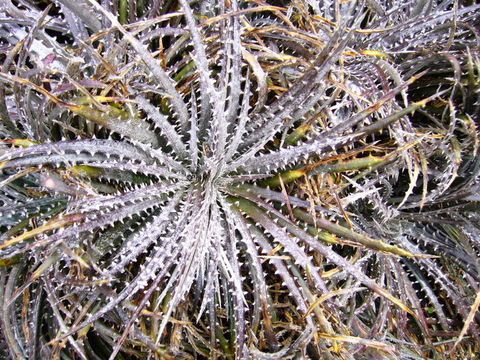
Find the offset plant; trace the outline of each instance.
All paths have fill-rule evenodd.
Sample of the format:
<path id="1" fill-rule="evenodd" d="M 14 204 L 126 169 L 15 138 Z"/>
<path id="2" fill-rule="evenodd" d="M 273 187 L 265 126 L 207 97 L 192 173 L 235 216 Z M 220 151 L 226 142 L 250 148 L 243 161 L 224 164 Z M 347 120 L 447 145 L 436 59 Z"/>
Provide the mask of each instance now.
<path id="1" fill-rule="evenodd" d="M 0 37 L 4 51 L 0 76 L 1 149 L 0 218 L 0 317 L 3 358 L 26 359 L 248 359 L 310 358 L 315 359 L 381 359 L 470 358 L 478 351 L 479 247 L 478 203 L 480 162 L 478 146 L 480 61 L 478 24 L 480 6 L 448 1 L 277 1 L 271 4 L 258 1 L 131 1 L 57 0 L 47 7 L 32 0 L 4 1 L 0 7 Z"/>

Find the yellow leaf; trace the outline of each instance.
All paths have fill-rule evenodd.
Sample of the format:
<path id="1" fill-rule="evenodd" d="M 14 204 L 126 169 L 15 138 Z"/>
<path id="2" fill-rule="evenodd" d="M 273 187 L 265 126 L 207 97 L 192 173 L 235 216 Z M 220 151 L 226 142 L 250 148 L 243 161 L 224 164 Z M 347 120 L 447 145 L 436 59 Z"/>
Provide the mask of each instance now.
<path id="1" fill-rule="evenodd" d="M 0 250 L 21 242 L 30 238 L 34 236 L 39 235 L 46 232 L 64 227 L 76 222 L 83 220 L 85 214 L 75 214 L 65 215 L 56 219 L 54 219 L 39 227 L 25 232 L 22 234 L 7 241 L 0 245 Z"/>

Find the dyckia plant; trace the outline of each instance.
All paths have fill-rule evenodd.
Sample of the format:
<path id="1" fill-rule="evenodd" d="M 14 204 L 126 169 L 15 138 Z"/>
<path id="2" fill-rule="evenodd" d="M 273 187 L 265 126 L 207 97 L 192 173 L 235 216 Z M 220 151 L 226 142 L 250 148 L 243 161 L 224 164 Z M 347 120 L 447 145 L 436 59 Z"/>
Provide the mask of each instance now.
<path id="1" fill-rule="evenodd" d="M 478 333 L 480 228 L 478 221 L 480 178 L 479 137 L 479 6 L 455 1 L 250 1 L 70 0 L 3 0 L 0 6 L 1 73 L 0 222 L 0 356 L 5 359 L 416 359 L 472 358 L 479 350 Z"/>

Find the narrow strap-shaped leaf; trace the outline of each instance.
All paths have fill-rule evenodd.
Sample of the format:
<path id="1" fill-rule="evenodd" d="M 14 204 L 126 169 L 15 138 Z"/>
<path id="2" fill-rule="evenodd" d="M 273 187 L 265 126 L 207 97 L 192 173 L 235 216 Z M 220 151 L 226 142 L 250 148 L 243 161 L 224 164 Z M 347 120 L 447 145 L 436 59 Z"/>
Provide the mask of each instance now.
<path id="1" fill-rule="evenodd" d="M 306 314 L 308 308 L 307 304 L 305 300 L 305 296 L 301 293 L 297 284 L 294 277 L 283 260 L 276 258 L 272 258 L 268 261 L 274 265 L 285 286 L 289 289 L 289 295 L 293 298 L 298 308 L 302 313 Z M 272 253 L 273 248 L 269 240 L 265 236 L 258 228 L 254 227 L 250 227 L 250 230 L 255 241 L 263 250 L 266 254 Z M 238 215 L 241 215 L 237 209 L 233 208 L 233 212 L 234 211 L 238 212 Z M 246 220 L 240 220 L 244 222 Z"/>
<path id="2" fill-rule="evenodd" d="M 454 16 L 454 11 L 450 10 L 419 17 L 416 17 L 408 21 L 403 22 L 390 28 L 388 37 L 384 34 L 372 36 L 369 40 L 374 43 L 381 43 L 398 44 L 402 38 L 408 35 L 412 35 L 428 28 L 433 28 L 441 26 L 443 23 L 452 21 L 452 17 Z M 465 20 L 474 17 L 480 8 L 479 4 L 463 7 L 456 10 L 456 16 L 461 17 Z M 423 36 L 419 36 L 415 39 L 423 40 Z"/>
<path id="3" fill-rule="evenodd" d="M 345 33 L 345 28 L 348 22 L 344 21 L 335 32 L 315 61 L 312 68 L 307 71 L 304 76 L 295 83 L 289 91 L 285 94 L 267 111 L 272 114 L 259 113 L 263 118 L 272 118 L 266 123 L 252 121 L 254 128 L 249 130 L 249 136 L 242 147 L 252 146 L 243 156 L 248 158 L 249 154 L 258 152 L 271 139 L 273 135 L 291 125 L 296 119 L 291 118 L 293 112 L 298 112 L 299 107 L 304 106 L 304 102 L 314 94 L 313 97 L 322 96 L 325 82 L 323 80 L 335 61 L 337 61 L 354 32 Z M 306 111 L 310 110 L 310 107 L 306 107 Z M 355 20 L 358 24 L 359 19 Z"/>
<path id="4" fill-rule="evenodd" d="M 57 154 L 39 155 L 35 154 L 37 155 L 27 157 L 23 157 L 14 159 L 7 161 L 2 164 L 0 162 L 0 166 L 6 169 L 10 168 L 17 169 L 25 167 L 36 167 L 46 165 L 50 165 L 58 167 L 64 165 L 78 165 L 80 164 L 87 165 L 90 159 L 99 163 L 103 160 L 107 160 L 103 156 L 86 154 Z"/>
<path id="5" fill-rule="evenodd" d="M 180 3 L 183 9 L 187 26 L 189 30 L 195 51 L 192 55 L 195 61 L 200 77 L 200 89 L 201 113 L 199 119 L 200 124 L 204 124 L 209 113 L 212 105 L 219 101 L 219 99 L 213 83 L 208 65 L 208 60 L 203 43 L 202 38 L 197 28 L 197 26 L 190 7 L 187 0 L 180 0 Z"/>
<path id="6" fill-rule="evenodd" d="M 145 152 L 126 142 L 123 142 L 111 140 L 77 140 L 75 141 L 61 141 L 53 143 L 48 143 L 30 146 L 29 147 L 12 150 L 0 156 L 0 162 L 36 154 L 64 154 L 68 152 L 77 154 L 84 153 L 88 153 L 92 155 L 100 153 L 106 156 L 120 156 L 127 159 L 138 160 L 148 163 L 152 163 L 153 161 L 152 157 Z"/>
<path id="7" fill-rule="evenodd" d="M 227 73 L 229 77 L 229 81 L 225 85 L 225 90 L 229 89 L 230 93 L 226 110 L 226 118 L 228 123 L 231 124 L 236 119 L 239 102 L 239 97 L 242 92 L 241 87 L 241 76 L 242 54 L 241 34 L 239 17 L 235 16 L 229 18 L 229 23 L 227 26 L 227 59 L 229 63 L 227 67 Z M 231 8 L 233 12 L 238 11 L 238 0 L 233 0 L 231 3 Z"/>
<path id="8" fill-rule="evenodd" d="M 422 257 L 422 254 L 412 253 L 400 247 L 386 243 L 379 239 L 374 239 L 368 236 L 355 232 L 352 230 L 343 226 L 331 222 L 326 219 L 320 218 L 314 218 L 304 211 L 297 209 L 293 209 L 293 213 L 295 217 L 310 224 L 334 234 L 359 243 L 369 248 L 401 256 L 410 257 Z"/>
<path id="9" fill-rule="evenodd" d="M 214 287 L 218 279 L 219 254 L 222 250 L 219 244 L 215 241 L 207 246 L 207 251 L 208 257 L 205 262 L 200 264 L 200 267 L 205 269 L 199 270 L 205 272 L 206 280 L 203 289 L 203 298 L 197 315 L 197 319 L 200 319 L 202 314 L 214 297 Z M 212 217 L 211 221 L 215 223 L 215 230 L 211 232 L 212 238 L 215 239 L 226 238 L 228 235 L 224 231 L 222 226 L 220 225 L 221 217 L 218 207 L 214 204 L 211 209 Z"/>
<path id="10" fill-rule="evenodd" d="M 163 234 L 170 222 L 170 217 L 179 203 L 181 198 L 182 192 L 178 192 L 160 211 L 160 213 L 153 218 L 151 223 L 149 223 L 140 230 L 135 232 L 124 241 L 121 248 L 117 250 L 115 256 L 110 260 L 110 264 L 107 270 L 109 275 L 113 276 L 119 272 L 124 271 L 126 266 L 137 258 L 139 254 L 144 252 L 153 244 L 158 241 L 160 236 Z M 180 215 L 178 221 L 180 225 L 183 221 L 184 222 L 190 208 L 186 203 L 183 210 Z M 165 240 L 160 246 L 165 246 L 169 244 Z"/>
<path id="11" fill-rule="evenodd" d="M 80 233 L 107 226 L 137 214 L 146 209 L 153 207 L 157 207 L 159 203 L 158 197 L 181 188 L 178 184 L 166 186 L 151 186 L 135 191 L 126 194 L 116 198 L 101 198 L 94 203 L 87 202 L 78 207 L 76 212 L 50 221 L 38 228 L 26 232 L 1 244 L 0 249 L 19 243 L 41 233 L 57 229 L 61 229 L 72 224 L 79 224 L 74 226 L 71 226 L 44 239 L 36 241 L 29 245 L 18 251 L 25 251 L 40 246 L 57 243 L 66 239 L 71 240 L 79 237 Z M 144 199 L 137 196 L 143 192 Z"/>
<path id="12" fill-rule="evenodd" d="M 232 219 L 241 235 L 242 240 L 246 246 L 250 259 L 250 266 L 254 271 L 255 276 L 252 280 L 255 287 L 253 291 L 255 295 L 254 298 L 257 303 L 254 304 L 254 309 L 260 313 L 254 314 L 254 320 L 262 316 L 262 325 L 265 336 L 269 344 L 269 349 L 275 349 L 279 347 L 279 342 L 276 334 L 273 328 L 271 318 L 276 315 L 272 300 L 269 295 L 268 290 L 259 256 L 257 252 L 257 248 L 262 248 L 255 241 L 256 236 L 252 230 L 252 226 L 246 220 L 237 209 L 232 208 Z M 255 322 L 252 322 L 252 329 L 257 329 Z M 277 268 L 277 272 L 281 272 L 283 268 Z M 288 273 L 283 276 L 288 277 Z M 267 254 L 272 251 L 268 250 Z M 286 278 L 284 281 L 288 281 Z"/>
<path id="13" fill-rule="evenodd" d="M 156 342 L 159 342 L 163 334 L 163 330 L 167 324 L 170 316 L 186 292 L 190 289 L 194 276 L 202 266 L 205 259 L 205 252 L 210 244 L 207 237 L 211 219 L 209 212 L 210 202 L 196 204 L 199 206 L 198 211 L 192 212 L 193 215 L 185 230 L 183 235 L 184 241 L 182 245 L 182 257 L 178 259 L 177 264 L 173 273 L 161 294 L 157 298 L 157 304 L 159 304 L 171 288 L 175 287 L 172 295 L 173 297 L 169 302 L 168 308 L 160 325 Z"/>
<path id="14" fill-rule="evenodd" d="M 117 108 L 112 106 L 107 106 L 105 110 L 97 110 L 89 105 L 79 104 L 66 104 L 65 107 L 78 115 L 103 127 L 105 127 L 121 135 L 152 146 L 158 146 L 158 137 L 156 133 L 150 129 L 150 124 L 132 113 Z"/>
<path id="15" fill-rule="evenodd" d="M 224 161 L 229 162 L 236 153 L 240 145 L 246 130 L 246 125 L 249 119 L 249 115 L 248 112 L 250 108 L 249 102 L 251 97 L 250 86 L 249 74 L 247 71 L 246 82 L 245 87 L 243 93 L 243 97 L 238 121 L 238 125 L 236 126 L 229 145 L 228 145 L 226 153 L 224 156 Z"/>
<path id="16" fill-rule="evenodd" d="M 286 165 L 284 161 L 292 156 L 298 159 L 302 157 L 307 157 L 314 152 L 320 152 L 324 149 L 330 147 L 334 148 L 347 141 L 351 141 L 352 137 L 346 136 L 342 137 L 340 134 L 353 127 L 387 101 L 393 98 L 396 94 L 404 89 L 424 74 L 422 73 L 413 77 L 403 84 L 394 89 L 384 96 L 376 103 L 354 116 L 350 119 L 323 133 L 315 137 L 308 143 L 301 145 L 300 147 L 292 146 L 285 148 L 286 150 L 281 149 L 275 152 L 276 156 L 273 162 L 277 164 L 281 161 Z M 432 98 L 428 98 L 422 101 L 414 103 L 407 107 L 369 126 L 362 128 L 361 134 L 374 132 L 408 114 L 423 106 L 427 102 Z M 260 163 L 268 168 L 269 160 L 267 155 L 256 157 L 246 160 L 244 165 L 250 162 Z M 246 155 L 231 164 L 228 169 L 234 169 L 236 165 L 241 163 L 242 158 L 247 157 Z M 334 145 L 333 139 L 338 140 L 338 145 Z M 252 169 L 242 167 L 246 172 Z M 322 146 L 315 143 L 322 141 Z M 280 156 L 279 153 L 285 153 Z M 286 155 L 290 153 L 293 155 Z"/>
<path id="17" fill-rule="evenodd" d="M 73 200 L 69 205 L 69 211 L 75 211 L 84 213 L 88 215 L 90 212 L 94 212 L 97 210 L 112 210 L 115 208 L 123 207 L 136 204 L 146 200 L 154 200 L 158 201 L 162 198 L 166 198 L 165 195 L 169 195 L 184 188 L 186 184 L 183 182 L 178 182 L 176 183 L 154 184 L 143 186 L 116 196 L 106 195 L 105 196 L 99 195 L 92 199 L 84 199 L 74 202 Z M 121 208 L 119 212 L 123 211 Z"/>
<path id="18" fill-rule="evenodd" d="M 197 321 L 199 321 L 203 313 L 207 308 L 212 300 L 214 302 L 215 291 L 215 287 L 217 283 L 217 277 L 219 264 L 219 255 L 220 249 L 212 247 L 209 251 L 208 261 L 204 264 L 205 268 L 205 274 L 206 278 L 205 282 L 200 285 L 202 285 L 203 295 L 198 312 L 196 315 Z"/>
<path id="19" fill-rule="evenodd" d="M 161 163 L 166 165 L 170 169 L 183 174 L 189 174 L 191 173 L 186 166 L 176 159 L 175 158 L 173 153 L 166 153 L 161 149 L 155 149 L 148 145 L 143 144 L 138 142 L 134 142 L 130 140 L 135 146 L 146 152 L 153 158 L 157 160 Z"/>
<path id="20" fill-rule="evenodd" d="M 89 35 L 86 27 L 84 22 L 78 21 L 78 18 L 72 10 L 68 7 L 62 4 L 61 10 L 65 17 L 65 19 L 68 24 L 69 28 L 73 35 L 75 39 L 83 40 L 83 41 L 87 39 Z M 100 22 L 99 25 L 99 30 L 100 28 Z M 62 1 L 65 2 L 65 0 Z"/>
<path id="21" fill-rule="evenodd" d="M 144 308 L 147 304 L 155 291 L 157 291 L 159 285 L 163 279 L 163 276 L 157 276 L 149 288 L 144 294 L 140 302 L 132 314 L 131 314 L 129 319 L 125 326 L 122 334 L 116 342 L 114 347 L 110 355 L 109 360 L 115 360 L 116 356 L 121 349 L 121 347 L 127 336 L 131 327 L 135 321 L 137 321 L 138 317 L 140 313 Z"/>
<path id="22" fill-rule="evenodd" d="M 189 152 L 191 164 L 191 168 L 194 173 L 197 169 L 199 156 L 199 146 L 198 148 L 199 140 L 199 126 L 197 113 L 197 103 L 194 89 L 191 89 L 190 110 L 190 122 L 189 137 L 190 135 L 189 144 Z"/>
<path id="23" fill-rule="evenodd" d="M 457 310 L 462 316 L 467 317 L 469 311 L 467 303 L 458 293 L 456 289 L 457 287 L 453 282 L 451 278 L 445 273 L 435 261 L 434 259 L 426 258 L 421 258 L 416 261 L 422 268 L 427 270 L 429 274 L 435 282 L 439 286 L 445 291 L 450 299 L 451 299 Z M 402 245 L 408 250 L 415 250 L 415 246 L 409 242 L 404 242 Z M 420 279 L 424 277 L 421 270 L 416 276 Z"/>
<path id="24" fill-rule="evenodd" d="M 59 310 L 57 305 L 60 301 L 56 297 L 53 291 L 51 282 L 48 278 L 49 277 L 45 278 L 45 285 L 46 283 L 45 289 L 47 293 L 47 298 L 51 307 L 53 311 L 54 316 L 61 330 L 62 331 L 67 333 L 68 329 Z M 87 360 L 85 352 L 83 348 L 79 342 L 72 337 L 74 336 L 68 336 L 67 339 L 71 346 L 74 350 L 77 355 L 83 360 Z"/>
<path id="25" fill-rule="evenodd" d="M 11 296 L 14 292 L 15 280 L 20 275 L 21 269 L 21 265 L 14 265 L 8 274 L 6 269 L 0 269 L 0 321 L 2 325 L 2 331 L 12 355 L 22 360 L 27 359 L 25 355 L 25 349 L 21 348 L 16 340 L 15 333 L 20 333 L 14 329 L 17 327 L 16 321 L 12 321 L 12 316 L 14 313 L 9 308 L 9 303 Z"/>
<path id="26" fill-rule="evenodd" d="M 325 139 L 322 141 L 316 141 L 296 146 L 291 146 L 286 148 L 282 148 L 265 154 L 261 154 L 256 156 L 252 153 L 246 154 L 241 156 L 236 160 L 229 164 L 226 171 L 233 171 L 240 169 L 244 172 L 267 173 L 273 169 L 279 170 L 291 164 L 301 160 L 306 159 L 314 154 L 322 154 L 328 149 L 333 149 L 342 144 L 349 142 L 353 138 L 352 134 L 347 136 L 339 136 L 335 138 Z"/>
<path id="27" fill-rule="evenodd" d="M 329 247 L 317 241 L 309 235 L 304 238 L 306 243 L 329 260 L 339 266 L 351 275 L 360 281 L 370 289 L 380 295 L 386 298 L 403 310 L 414 316 L 416 315 L 404 304 L 397 298 L 392 295 L 386 290 L 382 288 L 372 279 L 365 275 L 363 271 L 356 266 L 350 263 L 345 259 L 339 255 Z M 304 233 L 302 229 L 287 226 L 292 234 L 297 234 Z M 288 220 L 285 219 L 279 223 L 287 224 Z"/>
<path id="28" fill-rule="evenodd" d="M 284 346 L 281 350 L 274 353 L 268 353 L 262 352 L 252 346 L 250 350 L 255 359 L 264 360 L 274 360 L 284 358 L 290 354 L 296 349 L 300 348 L 303 345 L 309 342 L 313 335 L 313 326 L 308 326 L 293 343 Z"/>
<path id="29" fill-rule="evenodd" d="M 234 275 L 228 280 L 232 285 L 231 294 L 233 301 L 233 308 L 234 316 L 235 342 L 236 356 L 239 360 L 245 356 L 244 351 L 244 346 L 246 342 L 245 311 L 245 299 L 243 294 L 243 290 L 241 277 L 237 266 L 232 275 Z M 226 264 L 224 262 L 220 264 Z"/>
<path id="30" fill-rule="evenodd" d="M 389 300 L 398 306 L 403 310 L 413 315 L 416 315 L 398 299 L 382 288 L 372 279 L 365 275 L 363 271 L 352 264 L 338 254 L 329 247 L 324 245 L 295 225 L 289 220 L 281 214 L 277 212 L 278 225 L 270 219 L 263 213 L 250 203 L 243 206 L 248 206 L 248 214 L 263 226 L 268 225 L 266 229 L 276 237 L 282 241 L 288 242 L 290 241 L 284 238 L 288 237 L 280 226 L 284 227 L 287 231 L 301 239 L 320 254 L 343 269 L 373 291 Z M 285 246 L 286 250 L 289 251 L 288 247 Z M 294 255 L 297 260 L 296 253 L 291 255 Z"/>
<path id="31" fill-rule="evenodd" d="M 325 282 L 322 280 L 319 274 L 318 269 L 312 262 L 305 252 L 298 244 L 298 239 L 290 237 L 269 216 L 248 199 L 230 199 L 232 203 L 251 217 L 262 227 L 278 241 L 280 242 L 287 252 L 291 254 L 292 258 L 297 263 L 304 269 L 310 273 L 317 289 L 320 293 L 324 293 L 328 292 Z M 262 206 L 268 208 L 268 211 L 274 212 L 275 210 L 267 204 L 262 202 Z"/>
<path id="32" fill-rule="evenodd" d="M 329 148 L 336 148 L 351 141 L 358 137 L 373 133 L 383 128 L 407 115 L 412 112 L 424 106 L 439 94 L 435 95 L 426 99 L 413 103 L 406 108 L 400 110 L 391 115 L 379 120 L 372 124 L 360 128 L 352 135 L 339 136 L 331 138 L 322 136 L 318 137 L 312 142 L 296 146 L 280 149 L 269 154 L 261 155 L 248 159 L 241 165 L 241 158 L 231 164 L 228 168 L 230 170 L 236 169 L 237 165 L 245 171 L 256 171 L 260 172 L 267 171 L 274 165 L 278 167 L 278 163 L 286 166 L 303 158 L 307 158 L 313 154 L 321 153 Z M 262 164 L 260 167 L 258 164 Z"/>
<path id="33" fill-rule="evenodd" d="M 180 158 L 187 158 L 187 151 L 185 145 L 182 141 L 181 137 L 176 130 L 175 127 L 170 124 L 166 117 L 145 98 L 142 96 L 137 96 L 136 100 L 139 105 L 153 120 L 157 126 L 166 137 L 168 139 L 169 143 Z"/>
<path id="34" fill-rule="evenodd" d="M 61 339 L 80 330 L 89 324 L 99 319 L 113 309 L 120 303 L 129 297 L 137 291 L 147 286 L 150 279 L 155 278 L 160 281 L 167 275 L 173 265 L 178 261 L 177 257 L 181 250 L 185 249 L 185 245 L 177 242 L 184 232 L 186 223 L 185 216 L 180 222 L 180 228 L 174 230 L 170 240 L 165 246 L 159 246 L 153 255 L 147 262 L 143 268 L 147 269 L 139 273 L 135 279 L 128 283 L 125 288 L 99 310 L 93 314 L 87 319 L 81 323 L 71 328 L 67 333 L 63 334 L 57 340 Z M 169 281 L 176 280 L 173 273 Z M 169 287 L 167 283 L 166 289 Z M 157 271 L 161 268 L 160 272 Z"/>
<path id="35" fill-rule="evenodd" d="M 95 33 L 99 32 L 102 27 L 99 18 L 98 14 L 92 10 L 87 1 L 83 0 L 56 0 L 67 8 L 86 25 Z"/>
<path id="36" fill-rule="evenodd" d="M 126 176 L 125 172 L 129 172 L 143 176 L 151 175 L 159 177 L 164 177 L 170 179 L 180 179 L 185 180 L 185 177 L 181 173 L 173 172 L 163 167 L 151 165 L 147 165 L 130 162 L 124 162 L 120 163 L 117 161 L 112 159 L 111 161 L 101 161 L 97 162 L 93 161 L 85 161 L 84 166 L 80 166 L 69 168 L 68 170 L 80 175 L 96 178 L 103 178 L 116 179 L 120 181 L 125 181 L 133 183 L 136 181 Z M 102 171 L 102 169 L 112 170 L 111 172 L 107 171 Z"/>
<path id="37" fill-rule="evenodd" d="M 328 137 L 332 137 L 344 133 L 346 130 L 351 129 L 358 124 L 368 116 L 384 106 L 388 101 L 392 100 L 395 96 L 404 91 L 413 83 L 427 73 L 425 71 L 420 73 L 413 76 L 406 81 L 402 83 L 398 84 L 398 86 L 391 90 L 380 98 L 377 101 L 349 119 L 337 125 L 319 136 L 323 138 Z M 406 103 L 404 108 L 408 108 L 408 103 Z"/>
<path id="38" fill-rule="evenodd" d="M 189 119 L 188 111 L 183 101 L 182 96 L 178 93 L 172 80 L 145 48 L 143 44 L 129 33 L 118 21 L 115 16 L 101 6 L 94 0 L 86 0 L 89 2 L 97 9 L 109 19 L 113 26 L 115 26 L 125 37 L 134 49 L 141 57 L 142 61 L 147 65 L 152 74 L 169 95 L 176 115 L 178 118 L 181 125 L 184 126 L 188 123 L 188 117 Z"/>
<path id="39" fill-rule="evenodd" d="M 254 287 L 253 293 L 256 301 L 254 309 L 257 310 L 252 314 L 253 321 L 251 325 L 253 329 L 257 329 L 259 325 L 262 305 L 266 308 L 268 303 L 268 294 L 261 263 L 260 263 L 255 245 L 253 241 L 252 236 L 248 230 L 246 225 L 243 221 L 241 214 L 233 212 L 230 206 L 226 201 L 222 201 L 222 208 L 227 216 L 226 215 L 226 220 L 229 225 L 231 243 L 228 247 L 229 258 L 231 258 L 232 266 L 238 266 L 238 261 L 234 250 L 237 249 L 234 229 L 237 229 L 240 233 L 242 242 L 246 243 L 248 255 L 249 253 L 251 267 L 254 271 L 253 281 Z M 238 268 L 235 272 L 239 272 Z"/>
<path id="40" fill-rule="evenodd" d="M 174 224 L 175 226 L 172 232 L 167 236 L 157 239 L 157 244 L 154 248 L 152 254 L 147 259 L 142 271 L 138 275 L 128 286 L 132 286 L 129 290 L 124 292 L 122 296 L 132 293 L 146 286 L 153 277 L 157 278 L 166 276 L 171 266 L 178 262 L 177 256 L 186 246 L 179 241 L 188 227 L 188 220 L 191 215 L 191 207 L 187 206 L 186 210 Z M 122 266 L 125 263 L 121 257 L 120 262 L 115 264 L 109 271 L 113 274 L 125 270 Z M 168 290 L 168 284 L 164 289 L 164 293 Z M 161 295 L 157 301 L 161 301 Z M 162 269 L 159 274 L 157 270 Z M 118 299 L 115 304 L 119 304 Z M 116 305 L 112 305 L 111 310 Z M 171 281 L 174 277 L 172 274 Z M 168 225 L 167 221 L 164 225 Z"/>
<path id="41" fill-rule="evenodd" d="M 124 136 L 147 144 L 158 145 L 158 138 L 156 134 L 149 129 L 149 124 L 135 116 L 136 115 L 112 106 L 106 106 L 100 110 L 85 104 L 72 104 L 61 100 L 56 96 L 51 93 L 44 88 L 26 79 L 16 76 L 4 73 L 0 73 L 0 79 L 5 79 L 5 81 L 13 82 L 23 84 L 33 88 L 45 96 L 50 100 L 61 107 L 69 110 L 78 115 L 103 127 L 105 127 Z M 74 83 L 81 89 L 83 89 L 78 83 Z M 30 130 L 28 136 L 33 136 Z M 95 101 L 98 106 L 100 104 Z M 94 99 L 92 96 L 90 99 Z"/>
<path id="42" fill-rule="evenodd" d="M 392 268 L 392 273 L 394 273 L 395 277 L 398 282 L 399 292 L 405 294 L 405 296 L 409 301 L 417 316 L 418 322 L 423 332 L 427 338 L 431 338 L 430 337 L 428 326 L 424 311 L 422 311 L 421 301 L 408 278 L 409 274 L 402 269 L 402 265 L 393 259 L 388 259 L 388 266 Z"/>
<path id="43" fill-rule="evenodd" d="M 286 195 L 281 192 L 265 188 L 262 188 L 258 186 L 247 184 L 228 186 L 226 191 L 234 196 L 246 197 L 250 194 L 261 197 L 265 200 L 276 201 L 282 203 L 289 201 L 293 208 L 297 207 L 305 209 L 311 209 L 312 205 L 310 201 L 299 199 L 298 197 L 290 195 L 284 196 Z M 333 211 L 318 205 L 313 205 L 313 209 L 317 212 L 327 214 L 330 216 L 334 216 L 337 214 Z"/>
<path id="44" fill-rule="evenodd" d="M 167 308 L 161 323 L 159 326 L 158 335 L 159 333 L 158 341 L 169 320 L 172 313 L 183 298 L 186 292 L 190 289 L 191 285 L 194 280 L 194 275 L 197 271 L 200 263 L 204 258 L 201 252 L 205 241 L 205 237 L 206 233 L 199 233 L 200 237 L 196 239 L 196 241 L 190 241 L 188 249 L 184 246 L 183 250 L 184 252 L 182 261 L 177 264 L 176 271 L 178 268 L 178 273 L 173 292 L 172 297 L 169 301 Z"/>

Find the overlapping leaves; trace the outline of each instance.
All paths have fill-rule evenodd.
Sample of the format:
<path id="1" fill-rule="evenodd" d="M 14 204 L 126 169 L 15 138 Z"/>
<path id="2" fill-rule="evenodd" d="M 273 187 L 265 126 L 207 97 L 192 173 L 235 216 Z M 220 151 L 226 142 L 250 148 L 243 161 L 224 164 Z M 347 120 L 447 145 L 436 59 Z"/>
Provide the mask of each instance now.
<path id="1" fill-rule="evenodd" d="M 272 5 L 258 2 L 146 2 L 123 2 L 103 6 L 94 1 L 60 1 L 42 11 L 32 2 L 6 3 L 2 9 L 0 36 L 7 49 L 0 76 L 0 114 L 2 118 L 1 189 L 1 320 L 3 336 L 13 358 L 143 358 L 276 359 L 296 356 L 352 358 L 376 356 L 411 358 L 436 356 L 444 340 L 458 337 L 463 324 L 456 321 L 469 316 L 478 284 L 478 158 L 478 42 L 476 29 L 479 6 L 460 7 L 452 1 L 421 6 L 411 2 L 296 2 Z M 465 346 L 447 347 L 465 357 L 474 349 L 466 337 Z M 471 330 L 479 325 L 471 319 Z"/>

